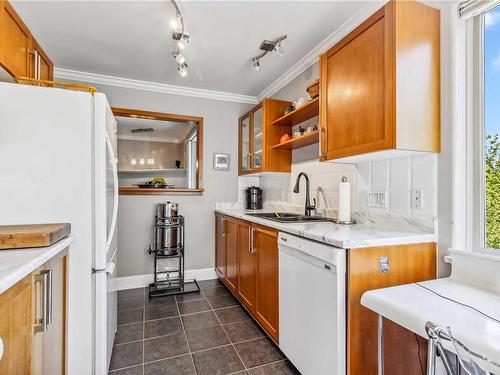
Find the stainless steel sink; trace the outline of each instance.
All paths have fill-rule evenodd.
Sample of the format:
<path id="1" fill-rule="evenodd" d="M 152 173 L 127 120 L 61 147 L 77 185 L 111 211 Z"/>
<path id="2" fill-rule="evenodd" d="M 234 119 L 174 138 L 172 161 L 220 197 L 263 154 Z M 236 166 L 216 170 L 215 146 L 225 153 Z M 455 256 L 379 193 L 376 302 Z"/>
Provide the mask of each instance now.
<path id="1" fill-rule="evenodd" d="M 332 219 L 330 218 L 318 216 L 307 216 L 299 214 L 293 213 L 281 212 L 276 213 L 249 213 L 248 215 L 270 220 L 283 223 L 288 223 L 311 222 L 323 222 L 332 221 Z"/>

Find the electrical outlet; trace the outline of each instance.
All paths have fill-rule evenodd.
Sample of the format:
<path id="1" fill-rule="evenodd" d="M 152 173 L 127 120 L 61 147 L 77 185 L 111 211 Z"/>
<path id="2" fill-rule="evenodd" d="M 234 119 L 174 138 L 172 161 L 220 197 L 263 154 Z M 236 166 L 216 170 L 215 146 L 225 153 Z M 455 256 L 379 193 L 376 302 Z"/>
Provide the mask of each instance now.
<path id="1" fill-rule="evenodd" d="M 414 209 L 423 209 L 423 191 L 420 189 L 413 189 L 411 195 L 411 207 Z"/>
<path id="2" fill-rule="evenodd" d="M 368 192 L 368 207 L 375 208 L 386 208 L 387 206 L 387 201 L 388 195 L 387 191 L 380 191 L 378 192 Z"/>

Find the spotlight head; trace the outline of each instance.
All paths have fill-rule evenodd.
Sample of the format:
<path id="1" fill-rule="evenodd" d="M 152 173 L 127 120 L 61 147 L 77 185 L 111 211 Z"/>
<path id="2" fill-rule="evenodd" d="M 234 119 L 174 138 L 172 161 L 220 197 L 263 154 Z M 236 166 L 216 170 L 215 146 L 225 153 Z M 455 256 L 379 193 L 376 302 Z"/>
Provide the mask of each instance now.
<path id="1" fill-rule="evenodd" d="M 183 77 L 187 76 L 188 72 L 188 65 L 184 63 L 178 65 L 178 72 L 181 77 Z"/>
<path id="2" fill-rule="evenodd" d="M 173 56 L 176 61 L 178 65 L 181 65 L 185 63 L 185 58 L 182 54 L 181 52 L 175 51 L 177 52 L 173 52 Z"/>
<path id="3" fill-rule="evenodd" d="M 261 68 L 260 65 L 260 61 L 257 59 L 253 59 L 252 62 L 254 69 L 258 72 L 259 72 Z"/>
<path id="4" fill-rule="evenodd" d="M 283 56 L 284 52 L 284 50 L 282 46 L 281 41 L 280 41 L 276 43 L 274 47 L 274 50 L 278 56 Z"/>

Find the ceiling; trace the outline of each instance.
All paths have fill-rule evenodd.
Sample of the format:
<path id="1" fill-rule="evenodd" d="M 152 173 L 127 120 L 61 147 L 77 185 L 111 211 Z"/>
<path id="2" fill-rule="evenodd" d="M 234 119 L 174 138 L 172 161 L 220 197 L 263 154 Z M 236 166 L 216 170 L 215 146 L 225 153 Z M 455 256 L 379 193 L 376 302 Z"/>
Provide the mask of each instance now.
<path id="1" fill-rule="evenodd" d="M 183 142 L 192 131 L 196 125 L 196 123 L 190 122 L 176 122 L 156 120 L 148 119 L 134 118 L 115 116 L 118 124 L 118 138 L 139 141 L 159 141 L 164 142 L 179 143 Z M 131 130 L 140 128 L 153 128 L 154 132 L 149 132 L 132 134 Z"/>
<path id="2" fill-rule="evenodd" d="M 14 1 L 13 5 L 54 62 L 56 67 L 92 73 L 244 95 L 257 96 L 267 87 L 364 6 L 366 1 L 184 1 L 180 3 L 191 39 L 185 54 L 190 71 L 187 77 L 178 77 L 176 65 L 171 55 L 174 44 L 171 38 L 170 21 L 174 14 L 173 5 L 168 1 Z M 251 58 L 259 53 L 259 47 L 262 40 L 275 38 L 287 33 L 288 39 L 283 42 L 285 54 L 282 58 L 271 52 L 261 60 L 262 72 L 256 73 L 251 66 Z"/>

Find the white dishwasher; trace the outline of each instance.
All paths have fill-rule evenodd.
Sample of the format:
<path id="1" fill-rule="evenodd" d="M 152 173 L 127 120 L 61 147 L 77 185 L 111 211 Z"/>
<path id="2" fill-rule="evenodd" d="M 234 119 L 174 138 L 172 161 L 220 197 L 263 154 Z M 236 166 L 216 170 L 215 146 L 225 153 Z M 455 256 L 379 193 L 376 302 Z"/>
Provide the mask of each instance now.
<path id="1" fill-rule="evenodd" d="M 346 372 L 346 250 L 312 241 L 284 233 L 279 233 L 279 347 L 303 375 L 342 375 Z"/>

